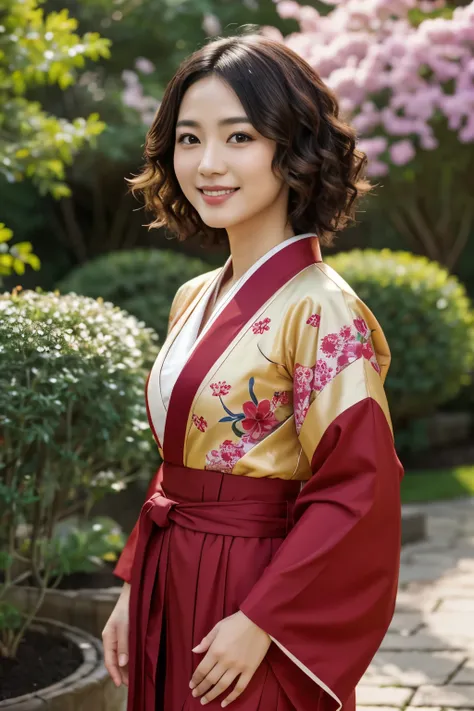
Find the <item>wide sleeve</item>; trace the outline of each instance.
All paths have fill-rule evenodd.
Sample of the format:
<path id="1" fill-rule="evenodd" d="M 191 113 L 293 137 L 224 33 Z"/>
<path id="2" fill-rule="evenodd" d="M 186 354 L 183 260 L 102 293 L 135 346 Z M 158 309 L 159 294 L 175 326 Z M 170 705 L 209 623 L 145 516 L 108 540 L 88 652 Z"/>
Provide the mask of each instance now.
<path id="1" fill-rule="evenodd" d="M 348 701 L 384 637 L 393 614 L 397 589 L 400 549 L 400 482 L 403 472 L 395 451 L 391 425 L 383 384 L 390 357 L 385 338 L 374 316 L 355 296 L 340 293 L 330 295 L 323 304 L 307 299 L 294 309 L 283 326 L 287 372 L 292 376 L 295 429 L 312 476 L 303 486 L 295 505 L 292 528 L 263 574 L 239 608 L 270 636 L 274 643 L 269 650 L 269 660 L 284 689 L 297 708 L 305 707 L 301 695 L 315 699 L 315 684 L 323 704 L 320 708 L 338 709 Z"/>
<path id="2" fill-rule="evenodd" d="M 114 569 L 114 574 L 126 582 L 130 583 L 131 579 L 131 573 L 138 536 L 139 520 L 137 520 Z M 186 284 L 179 288 L 173 300 L 169 315 L 168 326 L 168 335 L 173 327 L 183 310 L 183 303 Z M 162 478 L 162 468 L 160 467 L 152 479 L 148 487 L 145 499 L 147 501 L 155 493 L 159 490 Z"/>

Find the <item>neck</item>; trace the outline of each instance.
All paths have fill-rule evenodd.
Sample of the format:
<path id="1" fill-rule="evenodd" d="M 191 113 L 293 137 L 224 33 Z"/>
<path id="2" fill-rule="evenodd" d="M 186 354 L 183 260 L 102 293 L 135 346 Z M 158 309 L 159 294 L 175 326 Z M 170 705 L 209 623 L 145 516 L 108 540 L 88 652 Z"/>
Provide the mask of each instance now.
<path id="1" fill-rule="evenodd" d="M 266 253 L 295 234 L 290 225 L 285 224 L 285 219 L 277 218 L 263 221 L 256 219 L 232 227 L 227 230 L 230 248 L 232 264 L 232 282 L 236 281 L 256 262 Z"/>

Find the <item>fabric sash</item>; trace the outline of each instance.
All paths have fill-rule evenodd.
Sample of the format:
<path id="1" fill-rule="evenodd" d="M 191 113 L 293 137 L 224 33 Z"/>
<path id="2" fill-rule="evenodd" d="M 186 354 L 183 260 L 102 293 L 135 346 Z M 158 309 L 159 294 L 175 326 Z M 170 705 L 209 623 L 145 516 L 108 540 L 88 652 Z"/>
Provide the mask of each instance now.
<path id="1" fill-rule="evenodd" d="M 165 575 L 157 575 L 158 565 L 162 571 L 167 569 L 171 524 L 197 532 L 229 536 L 268 538 L 285 538 L 292 526 L 294 502 L 301 486 L 300 482 L 277 479 L 254 479 L 172 465 L 165 463 L 163 481 L 159 491 L 146 501 L 141 510 L 137 543 L 133 565 L 130 601 L 128 711 L 142 711 L 154 708 L 155 679 L 160 643 L 165 595 Z M 230 500 L 181 500 L 189 497 L 190 493 L 210 491 L 210 498 L 214 498 L 217 484 L 220 499 L 229 492 Z M 175 498 L 170 498 L 165 494 L 168 480 Z"/>

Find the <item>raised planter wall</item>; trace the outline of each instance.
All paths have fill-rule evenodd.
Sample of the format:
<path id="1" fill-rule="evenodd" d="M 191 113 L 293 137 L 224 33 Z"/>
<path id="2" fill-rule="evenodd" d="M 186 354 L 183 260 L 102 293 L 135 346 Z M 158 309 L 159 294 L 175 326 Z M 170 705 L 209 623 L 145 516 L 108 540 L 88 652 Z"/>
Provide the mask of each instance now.
<path id="1" fill-rule="evenodd" d="M 127 689 L 123 685 L 117 688 L 108 674 L 103 661 L 102 645 L 97 639 L 79 629 L 50 620 L 40 619 L 30 629 L 58 634 L 59 633 L 70 640 L 79 647 L 83 656 L 83 662 L 75 672 L 58 683 L 37 691 L 15 698 L 0 701 L 0 711 L 85 711 L 120 711 L 125 708 Z"/>
<path id="2" fill-rule="evenodd" d="M 47 590 L 43 604 L 38 612 L 39 617 L 51 619 L 67 625 L 79 628 L 100 639 L 105 625 L 115 605 L 120 593 L 120 587 L 101 589 L 81 589 L 72 591 L 55 589 L 56 590 Z M 34 607 L 38 594 L 38 589 L 31 587 L 18 586 L 10 590 L 6 598 L 24 612 L 30 611 Z"/>

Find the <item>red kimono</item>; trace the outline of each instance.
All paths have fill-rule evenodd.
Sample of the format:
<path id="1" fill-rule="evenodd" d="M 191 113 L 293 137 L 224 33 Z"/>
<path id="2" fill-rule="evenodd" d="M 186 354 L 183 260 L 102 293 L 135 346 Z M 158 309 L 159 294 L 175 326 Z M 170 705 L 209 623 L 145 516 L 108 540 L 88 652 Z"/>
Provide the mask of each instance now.
<path id="1" fill-rule="evenodd" d="M 218 621 L 240 610 L 271 636 L 270 648 L 245 691 L 230 706 L 237 711 L 354 711 L 355 689 L 385 635 L 393 613 L 397 587 L 400 545 L 400 481 L 403 471 L 395 453 L 390 419 L 383 384 L 391 356 L 380 327 L 370 310 L 332 269 L 322 263 L 317 238 L 300 234 L 265 254 L 228 292 L 198 336 L 205 308 L 231 264 L 186 283 L 178 292 L 172 307 L 169 335 L 150 374 L 146 389 L 149 421 L 165 462 L 150 485 L 147 501 L 116 568 L 116 574 L 131 583 L 130 616 L 129 711 L 190 711 L 202 707 L 199 698 L 192 697 L 188 682 L 203 656 L 191 651 Z M 234 685 L 205 706 L 217 710 Z"/>

